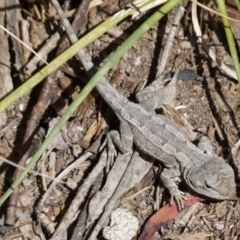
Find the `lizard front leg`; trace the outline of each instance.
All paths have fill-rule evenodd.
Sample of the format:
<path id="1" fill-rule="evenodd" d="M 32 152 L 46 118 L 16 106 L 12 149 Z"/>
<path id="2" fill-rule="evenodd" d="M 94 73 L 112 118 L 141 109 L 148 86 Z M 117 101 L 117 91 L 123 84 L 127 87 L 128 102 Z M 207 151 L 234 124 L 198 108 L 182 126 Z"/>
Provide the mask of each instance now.
<path id="1" fill-rule="evenodd" d="M 184 193 L 179 190 L 178 187 L 175 182 L 177 177 L 178 178 L 178 180 L 181 175 L 181 173 L 179 169 L 173 168 L 169 169 L 165 168 L 162 172 L 161 174 L 161 178 L 164 184 L 169 191 L 171 196 L 170 203 L 171 205 L 174 198 L 174 200 L 175 200 L 179 210 L 183 209 L 184 205 L 183 200 L 185 200 Z"/>

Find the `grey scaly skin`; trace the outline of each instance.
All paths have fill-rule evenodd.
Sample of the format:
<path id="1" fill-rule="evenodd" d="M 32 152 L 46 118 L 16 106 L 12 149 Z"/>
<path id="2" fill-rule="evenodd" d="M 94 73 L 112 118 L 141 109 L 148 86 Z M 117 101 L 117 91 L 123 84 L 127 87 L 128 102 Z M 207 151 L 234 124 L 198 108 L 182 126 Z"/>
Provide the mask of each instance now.
<path id="1" fill-rule="evenodd" d="M 108 138 L 109 142 L 114 144 L 120 151 L 125 152 L 131 151 L 133 143 L 143 152 L 148 155 L 161 162 L 165 167 L 161 175 L 161 179 L 171 194 L 171 202 L 174 198 L 180 210 L 183 208 L 183 204 L 184 194 L 178 188 L 173 178 L 182 176 L 187 185 L 194 191 L 199 194 L 212 198 L 221 200 L 226 199 L 236 199 L 236 187 L 233 170 L 222 158 L 210 156 L 203 153 L 183 135 L 181 131 L 168 119 L 164 116 L 151 113 L 146 110 L 138 104 L 131 102 L 117 91 L 111 84 L 106 81 L 101 81 L 97 86 L 98 91 L 107 103 L 117 115 L 120 121 L 120 134 L 116 131 L 111 131 Z M 110 143 L 109 158 L 113 158 L 114 146 L 112 148 Z"/>

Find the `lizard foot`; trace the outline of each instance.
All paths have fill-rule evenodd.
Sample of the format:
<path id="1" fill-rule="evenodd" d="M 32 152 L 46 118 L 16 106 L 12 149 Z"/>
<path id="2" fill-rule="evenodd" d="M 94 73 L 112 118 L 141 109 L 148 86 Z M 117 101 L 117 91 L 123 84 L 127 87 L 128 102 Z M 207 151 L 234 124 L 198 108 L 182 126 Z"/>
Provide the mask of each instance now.
<path id="1" fill-rule="evenodd" d="M 177 189 L 178 190 L 175 190 L 170 193 L 171 195 L 170 204 L 172 204 L 173 200 L 174 199 L 177 205 L 179 211 L 181 211 L 184 207 L 184 202 L 182 201 L 186 200 L 186 197 L 184 196 L 184 192 L 181 191 Z"/>
<path id="2" fill-rule="evenodd" d="M 106 168 L 106 172 L 110 172 L 109 171 L 114 162 L 114 158 L 117 156 L 117 152 L 112 141 L 111 137 L 108 137 L 107 135 L 107 137 L 102 144 L 99 149 L 99 153 L 100 152 L 106 147 L 107 144 L 107 153 Z"/>
<path id="3" fill-rule="evenodd" d="M 171 196 L 170 203 L 171 205 L 173 200 L 174 199 L 177 205 L 179 211 L 183 209 L 184 208 L 184 204 L 183 202 L 186 198 L 184 197 L 184 193 L 179 190 L 177 184 L 176 186 L 176 181 L 177 181 L 181 180 L 179 178 L 181 175 L 180 169 L 176 168 L 172 168 L 168 169 L 166 168 L 162 171 L 161 176 L 161 178 L 164 184 L 169 191 Z"/>

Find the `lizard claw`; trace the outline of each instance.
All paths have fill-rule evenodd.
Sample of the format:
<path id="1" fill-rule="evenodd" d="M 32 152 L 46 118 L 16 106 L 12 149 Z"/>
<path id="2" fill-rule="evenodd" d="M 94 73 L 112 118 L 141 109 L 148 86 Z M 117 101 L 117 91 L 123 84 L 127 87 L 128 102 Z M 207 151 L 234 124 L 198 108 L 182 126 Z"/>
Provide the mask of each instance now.
<path id="1" fill-rule="evenodd" d="M 107 143 L 107 139 L 105 139 L 102 144 L 101 144 L 99 148 L 99 152 L 101 152 L 105 147 Z"/>
<path id="2" fill-rule="evenodd" d="M 179 211 L 181 211 L 184 207 L 184 202 L 182 201 L 186 200 L 186 197 L 184 196 L 184 192 L 177 190 L 175 191 L 173 192 L 175 193 L 171 193 L 170 203 L 172 206 L 173 198 L 175 201 Z"/>
<path id="3" fill-rule="evenodd" d="M 110 169 L 114 162 L 114 158 L 117 156 L 117 152 L 115 148 L 114 147 L 110 149 L 108 146 L 107 160 L 106 169 L 106 170 L 108 173 Z"/>
<path id="4" fill-rule="evenodd" d="M 107 137 L 102 144 L 99 149 L 99 151 L 102 151 L 105 147 L 107 144 L 107 153 L 106 168 L 106 172 L 110 172 L 109 171 L 114 162 L 114 158 L 117 156 L 117 152 L 112 141 L 111 137 Z"/>
<path id="5" fill-rule="evenodd" d="M 107 157 L 106 170 L 108 173 L 110 169 L 114 162 L 114 158 L 117 156 L 117 152 L 115 147 L 110 136 L 108 134 L 107 139 Z"/>

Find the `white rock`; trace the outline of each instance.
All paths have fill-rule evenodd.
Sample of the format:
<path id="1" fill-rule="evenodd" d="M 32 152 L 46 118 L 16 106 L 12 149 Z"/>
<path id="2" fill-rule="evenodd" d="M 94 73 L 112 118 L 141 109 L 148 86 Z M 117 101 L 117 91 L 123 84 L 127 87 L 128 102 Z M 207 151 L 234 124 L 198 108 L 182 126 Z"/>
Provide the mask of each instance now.
<path id="1" fill-rule="evenodd" d="M 130 213 L 124 210 L 125 209 L 117 208 L 111 215 L 111 221 L 110 226 L 105 227 L 103 231 L 103 236 L 108 240 L 130 240 L 135 236 L 137 235 L 137 231 L 139 227 L 139 223 L 137 218 Z"/>

